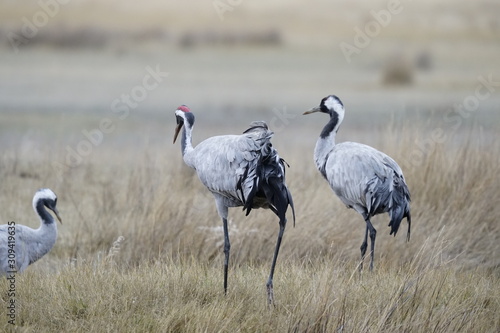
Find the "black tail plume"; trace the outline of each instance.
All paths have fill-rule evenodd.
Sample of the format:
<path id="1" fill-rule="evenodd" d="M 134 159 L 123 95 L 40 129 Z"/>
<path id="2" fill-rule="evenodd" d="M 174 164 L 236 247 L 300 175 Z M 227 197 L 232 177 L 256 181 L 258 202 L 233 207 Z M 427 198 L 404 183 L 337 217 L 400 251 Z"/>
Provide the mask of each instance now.
<path id="1" fill-rule="evenodd" d="M 273 134 L 268 128 L 267 124 L 262 121 L 252 122 L 251 127 L 243 133 L 255 133 L 257 137 L 256 140 L 259 144 L 260 158 L 251 170 L 255 172 L 253 177 L 248 177 L 249 169 L 245 170 L 245 174 L 240 179 L 237 186 L 240 190 L 244 199 L 243 209 L 248 215 L 252 208 L 255 200 L 260 201 L 265 200 L 270 208 L 279 218 L 281 223 L 285 223 L 286 219 L 286 214 L 289 204 L 292 209 L 294 224 L 295 227 L 295 211 L 292 196 L 285 182 L 285 165 L 289 166 L 284 159 L 280 158 L 276 150 L 274 149 L 270 140 Z M 241 181 L 246 178 L 251 178 L 253 183 L 251 189 L 246 198 L 244 198 Z"/>
<path id="2" fill-rule="evenodd" d="M 391 194 L 392 205 L 389 211 L 390 221 L 389 225 L 391 229 L 390 235 L 394 235 L 395 236 L 399 228 L 402 219 L 406 217 L 408 222 L 408 229 L 407 240 L 409 240 L 410 234 L 411 223 L 410 206 L 410 194 L 407 186 L 403 178 L 395 174 L 394 183 L 394 188 Z"/>

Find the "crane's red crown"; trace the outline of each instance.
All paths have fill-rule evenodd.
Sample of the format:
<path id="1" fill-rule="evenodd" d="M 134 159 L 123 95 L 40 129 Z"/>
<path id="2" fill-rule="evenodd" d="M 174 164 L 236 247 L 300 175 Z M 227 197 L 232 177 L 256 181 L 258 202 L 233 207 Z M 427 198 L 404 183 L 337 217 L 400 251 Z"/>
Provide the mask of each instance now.
<path id="1" fill-rule="evenodd" d="M 178 107 L 177 110 L 180 110 L 184 112 L 190 112 L 190 110 L 186 105 L 182 105 Z"/>

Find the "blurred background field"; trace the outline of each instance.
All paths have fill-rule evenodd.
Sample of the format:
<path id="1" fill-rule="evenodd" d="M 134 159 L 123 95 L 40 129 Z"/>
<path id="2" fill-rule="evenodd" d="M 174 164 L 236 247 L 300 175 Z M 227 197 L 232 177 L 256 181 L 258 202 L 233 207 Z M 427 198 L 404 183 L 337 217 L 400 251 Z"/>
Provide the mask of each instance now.
<path id="1" fill-rule="evenodd" d="M 497 332 L 499 328 L 500 228 L 499 188 L 500 154 L 500 3 L 493 1 L 400 1 L 400 11 L 348 60 L 342 51 L 342 43 L 355 45 L 356 31 L 377 23 L 371 11 L 388 10 L 388 1 L 225 1 L 99 1 L 37 2 L 0 0 L 0 225 L 12 220 L 37 228 L 38 223 L 30 204 L 36 188 L 49 187 L 56 192 L 63 222 L 55 248 L 18 278 L 21 307 L 18 322 L 29 331 L 169 330 L 176 331 L 233 331 L 237 324 L 242 331 L 292 331 L 449 332 L 464 331 Z M 229 298 L 222 298 L 222 230 L 212 197 L 183 163 L 178 144 L 172 145 L 175 122 L 174 109 L 184 103 L 196 114 L 194 144 L 212 135 L 241 133 L 252 120 L 266 120 L 275 134 L 272 142 L 291 166 L 286 178 L 296 203 L 298 225 L 287 227 L 276 272 L 275 289 L 278 305 L 269 316 L 264 301 L 264 285 L 278 228 L 276 219 L 270 211 L 253 211 L 248 218 L 236 208 L 230 211 L 232 249 Z M 339 202 L 315 168 L 312 157 L 314 144 L 327 118 L 322 115 L 302 117 L 302 113 L 330 93 L 341 97 L 347 112 L 337 140 L 367 143 L 389 154 L 402 166 L 412 195 L 413 228 L 411 241 L 405 244 L 406 221 L 396 239 L 388 235 L 387 216 L 377 217 L 376 274 L 365 274 L 360 285 L 353 276 L 364 229 L 362 218 Z M 156 87 L 143 89 L 148 68 L 164 73 Z M 152 288 L 139 287 L 146 300 L 132 305 L 142 275 Z M 464 111 L 464 104 L 474 101 L 478 87 L 488 96 Z M 53 302 L 49 315 L 58 320 L 48 322 L 38 306 Z M 125 238 L 116 254 L 108 254 L 119 235 Z M 122 98 L 146 91 L 126 108 Z M 398 299 L 399 288 L 409 291 L 411 303 Z M 27 21 L 39 25 L 31 37 L 26 37 Z M 99 127 L 104 118 L 111 122 L 112 129 L 103 134 Z M 113 299 L 115 310 L 104 312 L 111 305 L 95 299 Z M 53 300 L 38 292 L 46 288 L 52 291 Z M 52 4 L 53 16 L 39 3 Z M 1 309 L 8 299 L 0 294 Z M 1 318 L 0 328 L 11 329 Z M 95 144 L 84 133 L 94 133 Z M 384 293 L 397 296 L 387 301 Z M 135 320 L 126 314 L 137 311 Z M 489 89 L 480 83 L 490 80 Z"/>

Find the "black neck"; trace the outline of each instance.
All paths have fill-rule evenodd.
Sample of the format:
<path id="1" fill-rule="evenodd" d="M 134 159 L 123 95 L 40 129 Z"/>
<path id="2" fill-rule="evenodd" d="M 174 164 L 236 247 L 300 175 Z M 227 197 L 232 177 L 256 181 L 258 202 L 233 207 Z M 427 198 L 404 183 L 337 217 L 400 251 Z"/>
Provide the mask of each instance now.
<path id="1" fill-rule="evenodd" d="M 36 205 L 36 210 L 38 214 L 42 220 L 42 222 L 48 225 L 49 224 L 54 223 L 54 221 L 53 217 L 49 214 L 45 208 L 44 201 L 45 200 L 39 200 Z"/>
<path id="2" fill-rule="evenodd" d="M 330 115 L 330 119 L 328 123 L 326 124 L 321 133 L 320 136 L 323 139 L 327 138 L 335 129 L 335 128 L 337 125 L 339 120 L 338 115 L 336 112 L 332 112 Z"/>

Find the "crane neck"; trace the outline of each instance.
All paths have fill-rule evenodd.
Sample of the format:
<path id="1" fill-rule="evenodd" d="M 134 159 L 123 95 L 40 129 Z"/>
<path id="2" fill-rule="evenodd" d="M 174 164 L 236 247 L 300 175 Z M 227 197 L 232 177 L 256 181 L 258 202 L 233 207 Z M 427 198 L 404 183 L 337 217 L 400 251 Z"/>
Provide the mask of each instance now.
<path id="1" fill-rule="evenodd" d="M 192 132 L 193 126 L 186 122 L 183 128 L 181 140 L 181 147 L 182 155 L 184 156 L 188 153 L 193 150 L 192 141 Z"/>
<path id="2" fill-rule="evenodd" d="M 42 223 L 42 227 L 44 225 L 50 225 L 55 223 L 54 219 L 50 213 L 49 214 L 45 207 L 43 200 L 39 200 L 36 204 L 35 209 L 36 212 L 40 218 Z"/>
<path id="3" fill-rule="evenodd" d="M 320 135 L 320 138 L 325 139 L 331 140 L 335 141 L 335 137 L 338 130 L 343 119 L 343 114 L 340 114 L 336 112 L 332 112 L 330 115 L 330 119 L 329 121 L 324 127 Z"/>
<path id="4" fill-rule="evenodd" d="M 314 154 L 316 166 L 323 176 L 326 178 L 326 169 L 325 169 L 328 158 L 336 143 L 335 140 L 338 129 L 342 120 L 337 113 L 333 112 L 328 123 L 324 127 L 316 144 Z"/>

